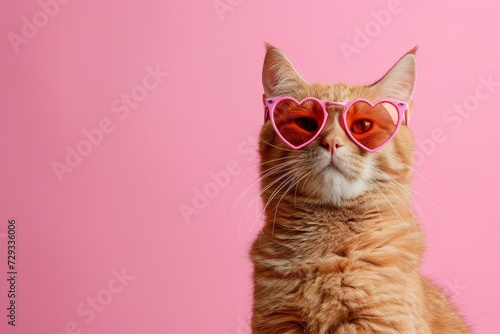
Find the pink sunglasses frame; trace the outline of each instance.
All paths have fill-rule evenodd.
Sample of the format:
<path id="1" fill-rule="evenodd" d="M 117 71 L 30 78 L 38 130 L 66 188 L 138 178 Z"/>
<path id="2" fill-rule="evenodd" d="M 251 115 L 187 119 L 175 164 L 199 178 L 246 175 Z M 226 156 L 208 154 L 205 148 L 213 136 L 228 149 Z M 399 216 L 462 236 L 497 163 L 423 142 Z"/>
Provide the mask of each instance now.
<path id="1" fill-rule="evenodd" d="M 274 130 L 278 135 L 287 145 L 296 150 L 306 146 L 316 139 L 326 124 L 328 116 L 328 113 L 325 108 L 332 105 L 345 107 L 341 118 L 341 125 L 348 137 L 359 147 L 369 152 L 374 152 L 386 146 L 395 136 L 404 120 L 404 125 L 409 126 L 409 110 L 408 103 L 399 100 L 391 99 L 385 99 L 379 100 L 372 104 L 370 101 L 363 99 L 358 99 L 347 102 L 325 101 L 312 97 L 308 97 L 299 102 L 295 98 L 287 96 L 279 96 L 264 99 L 265 112 L 264 117 L 264 122 L 270 117 Z M 347 128 L 347 122 L 346 118 L 347 112 L 352 105 L 357 102 L 364 102 L 373 107 L 380 103 L 389 103 L 396 107 L 398 114 L 398 120 L 393 134 L 381 145 L 373 149 L 369 149 L 356 140 Z M 283 100 L 292 100 L 299 105 L 309 100 L 313 100 L 321 105 L 324 113 L 324 118 L 323 123 L 318 129 L 316 133 L 310 140 L 298 146 L 293 145 L 284 138 L 279 131 L 272 116 L 276 105 Z"/>

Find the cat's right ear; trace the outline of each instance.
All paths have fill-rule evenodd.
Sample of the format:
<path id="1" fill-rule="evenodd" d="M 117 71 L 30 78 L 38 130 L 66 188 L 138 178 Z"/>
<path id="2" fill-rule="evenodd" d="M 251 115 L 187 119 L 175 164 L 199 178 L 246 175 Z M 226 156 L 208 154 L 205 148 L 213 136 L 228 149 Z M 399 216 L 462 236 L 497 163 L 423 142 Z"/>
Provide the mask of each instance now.
<path id="1" fill-rule="evenodd" d="M 376 89 L 379 94 L 380 98 L 392 98 L 402 100 L 410 103 L 412 100 L 413 92 L 415 87 L 416 75 L 416 59 L 415 55 L 418 47 L 415 47 L 400 59 L 380 80 L 371 86 Z"/>
<path id="2" fill-rule="evenodd" d="M 263 67 L 262 77 L 264 92 L 266 97 L 282 96 L 291 95 L 300 86 L 306 84 L 305 80 L 300 75 L 295 69 L 292 64 L 281 51 L 271 45 L 266 43 L 266 54 Z"/>

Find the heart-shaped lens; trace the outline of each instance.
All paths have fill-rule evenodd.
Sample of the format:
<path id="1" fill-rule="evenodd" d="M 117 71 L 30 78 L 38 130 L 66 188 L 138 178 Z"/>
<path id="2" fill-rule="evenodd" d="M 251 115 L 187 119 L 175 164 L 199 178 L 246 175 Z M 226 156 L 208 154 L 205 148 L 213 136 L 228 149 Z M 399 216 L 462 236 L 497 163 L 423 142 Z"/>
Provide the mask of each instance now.
<path id="1" fill-rule="evenodd" d="M 346 129 L 359 144 L 371 150 L 377 149 L 389 140 L 393 135 L 396 130 L 398 122 L 398 110 L 396 106 L 389 102 L 380 102 L 373 106 L 364 101 L 357 101 L 348 108 L 346 115 Z"/>
<path id="2" fill-rule="evenodd" d="M 299 104 L 294 100 L 290 99 L 285 99 L 276 104 L 272 117 L 277 130 L 283 139 L 290 145 L 297 148 L 311 141 L 319 132 L 325 120 L 325 114 L 321 104 L 314 100 L 306 100 Z"/>

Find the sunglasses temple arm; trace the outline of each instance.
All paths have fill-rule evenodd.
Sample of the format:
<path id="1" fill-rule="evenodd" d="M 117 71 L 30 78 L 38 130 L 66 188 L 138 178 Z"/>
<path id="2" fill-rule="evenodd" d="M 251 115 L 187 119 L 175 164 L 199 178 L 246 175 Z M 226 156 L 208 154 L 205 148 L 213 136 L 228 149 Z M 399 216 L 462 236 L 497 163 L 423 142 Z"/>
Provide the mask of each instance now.
<path id="1" fill-rule="evenodd" d="M 408 128 L 409 126 L 409 117 L 410 119 L 409 112 L 409 108 L 407 108 L 404 113 L 405 120 L 405 124 Z"/>
<path id="2" fill-rule="evenodd" d="M 266 122 L 270 116 L 269 115 L 269 109 L 266 105 L 264 113 L 264 122 Z"/>

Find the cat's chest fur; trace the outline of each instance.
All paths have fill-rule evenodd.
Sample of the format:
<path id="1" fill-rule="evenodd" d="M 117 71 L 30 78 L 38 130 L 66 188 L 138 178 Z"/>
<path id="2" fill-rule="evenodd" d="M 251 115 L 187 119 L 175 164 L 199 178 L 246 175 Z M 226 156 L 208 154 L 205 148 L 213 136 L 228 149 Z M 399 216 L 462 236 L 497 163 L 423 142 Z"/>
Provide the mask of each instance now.
<path id="1" fill-rule="evenodd" d="M 382 222 L 380 211 L 357 207 L 351 210 L 334 210 L 318 207 L 297 207 L 278 211 L 273 224 L 267 224 L 253 246 L 252 254 L 255 270 L 254 281 L 258 292 L 264 295 L 275 295 L 274 300 L 265 307 L 269 313 L 291 312 L 313 333 L 334 333 L 338 327 L 355 319 L 369 314 L 369 310 L 387 302 L 402 294 L 409 296 L 420 294 L 415 289 L 415 280 L 420 279 L 416 270 L 420 258 L 421 236 L 417 229 L 411 228 L 411 224 L 399 222 L 401 215 L 388 214 Z M 417 317 L 418 309 L 413 308 L 408 317 Z M 411 305 L 398 305 L 405 308 Z"/>

